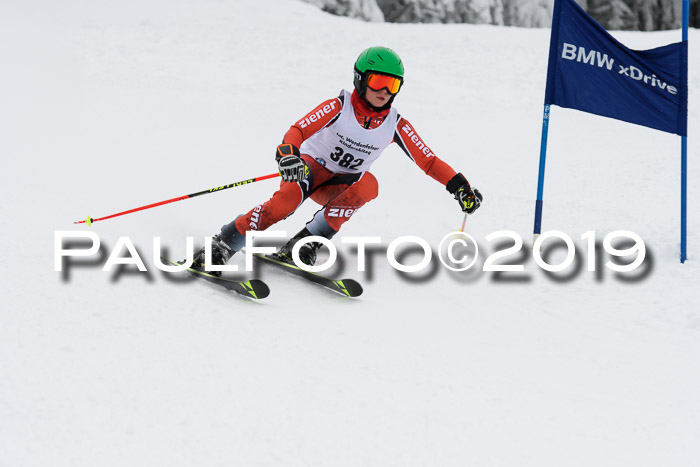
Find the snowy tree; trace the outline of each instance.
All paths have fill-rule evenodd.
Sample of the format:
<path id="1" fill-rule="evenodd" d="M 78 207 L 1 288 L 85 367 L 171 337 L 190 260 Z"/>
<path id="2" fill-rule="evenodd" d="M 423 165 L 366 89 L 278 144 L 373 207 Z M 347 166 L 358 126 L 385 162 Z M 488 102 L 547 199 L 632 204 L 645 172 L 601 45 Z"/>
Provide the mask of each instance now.
<path id="1" fill-rule="evenodd" d="M 376 0 L 302 0 L 308 3 L 314 5 L 327 12 L 335 15 L 361 19 L 366 21 L 381 22 L 385 20 L 384 16 L 377 4 Z"/>
<path id="2" fill-rule="evenodd" d="M 440 22 L 445 23 L 456 23 L 489 24 L 500 25 L 504 24 L 503 18 L 504 2 L 509 0 L 376 0 L 379 6 L 383 12 L 387 21 L 397 22 L 428 23 Z"/>
<path id="3" fill-rule="evenodd" d="M 525 27 L 550 27 L 554 0 L 303 0 L 331 13 L 363 19 L 367 21 L 383 21 L 403 23 L 464 23 L 501 25 Z M 679 29 L 682 19 L 681 0 L 574 0 L 606 29 L 648 30 Z M 691 10 L 690 25 L 696 27 L 700 26 L 700 0 L 691 0 Z"/>
<path id="4" fill-rule="evenodd" d="M 676 29 L 681 27 L 682 17 L 682 2 L 677 0 L 587 0 L 584 9 L 607 29 L 630 29 L 648 31 L 657 30 Z M 697 4 L 698 0 L 692 0 L 691 3 Z"/>
<path id="5" fill-rule="evenodd" d="M 378 6 L 382 11 L 386 21 L 405 23 L 460 23 L 483 24 L 534 27 L 548 27 L 551 23 L 551 19 L 554 0 L 376 0 Z M 324 0 L 330 3 L 334 0 Z M 322 1 L 320 0 L 305 0 L 309 1 Z"/>
<path id="6" fill-rule="evenodd" d="M 487 24 L 500 25 L 504 24 L 503 17 L 504 8 L 503 4 L 505 0 L 454 0 L 454 14 L 447 17 L 448 22 L 463 22 L 477 24 Z"/>
<path id="7" fill-rule="evenodd" d="M 484 22 L 479 20 L 470 6 L 466 5 L 457 6 L 458 3 L 466 3 L 459 0 L 377 0 L 378 6 L 383 12 L 387 21 L 406 23 L 430 23 L 467 22 L 471 23 Z M 495 0 L 485 0 L 491 2 Z M 467 3 L 471 4 L 471 0 Z"/>
<path id="8" fill-rule="evenodd" d="M 637 20 L 630 6 L 623 0 L 588 0 L 588 13 L 596 19 L 601 25 L 607 29 L 636 29 L 637 24 Z"/>
<path id="9" fill-rule="evenodd" d="M 636 0 L 635 5 L 634 5 L 639 21 L 639 29 L 647 31 L 654 30 L 655 28 L 655 20 L 656 15 L 655 10 L 657 9 L 658 1 L 656 0 Z"/>
<path id="10" fill-rule="evenodd" d="M 549 27 L 551 23 L 553 7 L 553 0 L 504 0 L 504 24 L 510 26 L 533 27 Z"/>
<path id="11" fill-rule="evenodd" d="M 682 2 L 659 0 L 637 0 L 638 8 L 638 15 L 640 19 L 639 29 L 648 31 L 680 28 L 682 25 Z"/>

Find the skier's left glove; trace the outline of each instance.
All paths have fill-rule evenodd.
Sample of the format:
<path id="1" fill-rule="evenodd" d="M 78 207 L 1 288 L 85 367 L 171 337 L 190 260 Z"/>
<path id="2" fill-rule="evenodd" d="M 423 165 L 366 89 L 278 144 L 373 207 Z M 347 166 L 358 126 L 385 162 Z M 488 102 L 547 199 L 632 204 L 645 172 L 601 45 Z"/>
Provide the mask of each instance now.
<path id="1" fill-rule="evenodd" d="M 303 160 L 301 159 L 299 150 L 294 144 L 282 144 L 277 147 L 276 155 L 276 159 L 278 163 L 279 172 L 284 182 L 298 182 L 302 181 L 308 176 L 309 170 Z"/>
<path id="2" fill-rule="evenodd" d="M 472 214 L 480 207 L 483 197 L 477 189 L 472 189 L 465 177 L 460 172 L 447 183 L 446 189 L 453 194 L 455 198 L 458 202 L 462 211 L 468 214 Z"/>

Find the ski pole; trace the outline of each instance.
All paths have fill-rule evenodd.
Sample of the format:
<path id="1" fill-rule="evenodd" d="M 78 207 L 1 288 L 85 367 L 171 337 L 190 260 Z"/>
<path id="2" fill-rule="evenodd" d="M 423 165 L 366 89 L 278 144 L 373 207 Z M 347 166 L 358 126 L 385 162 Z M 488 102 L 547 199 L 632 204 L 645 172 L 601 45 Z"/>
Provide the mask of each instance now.
<path id="1" fill-rule="evenodd" d="M 88 216 L 86 220 L 76 221 L 73 224 L 78 224 L 85 223 L 90 226 L 95 222 L 104 220 L 144 210 L 198 196 L 221 191 L 226 189 L 248 184 L 280 176 L 279 172 L 272 174 L 262 176 L 236 182 L 226 185 L 212 188 L 198 192 L 147 205 L 121 212 L 103 217 L 94 219 Z"/>
<path id="2" fill-rule="evenodd" d="M 460 227 L 459 232 L 464 232 L 467 218 L 468 214 L 466 213 L 465 212 L 461 228 Z"/>

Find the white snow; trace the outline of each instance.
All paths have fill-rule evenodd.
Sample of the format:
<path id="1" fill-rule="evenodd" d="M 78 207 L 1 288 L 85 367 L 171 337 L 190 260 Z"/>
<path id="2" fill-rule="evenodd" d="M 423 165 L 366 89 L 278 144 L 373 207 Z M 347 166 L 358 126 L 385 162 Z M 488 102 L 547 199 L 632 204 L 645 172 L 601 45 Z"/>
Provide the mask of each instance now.
<path id="1" fill-rule="evenodd" d="M 323 101 L 352 86 L 352 63 L 364 47 L 381 44 L 398 50 L 406 65 L 406 85 L 394 103 L 430 146 L 485 194 L 485 204 L 466 224 L 483 249 L 478 267 L 493 248 L 484 237 L 506 228 L 531 243 L 549 31 L 485 26 L 372 24 L 333 16 L 298 1 L 147 0 L 118 2 L 71 0 L 62 2 L 5 2 L 0 13 L 0 113 L 3 201 L 0 205 L 2 267 L 0 325 L 0 466 L 533 466 L 692 466 L 700 456 L 700 290 L 697 143 L 700 56 L 693 46 L 700 36 L 691 29 L 688 262 L 679 264 L 680 138 L 642 127 L 553 107 L 545 188 L 544 230 L 561 230 L 575 239 L 582 268 L 567 281 L 553 281 L 537 267 L 527 251 L 510 259 L 526 261 L 523 273 L 450 273 L 439 265 L 421 281 L 402 278 L 379 253 L 367 273 L 357 272 L 354 251 L 336 241 L 347 263 L 342 275 L 363 282 L 365 295 L 352 301 L 273 270 L 259 270 L 273 294 L 255 303 L 202 283 L 181 284 L 153 267 L 151 239 L 158 235 L 174 254 L 182 255 L 187 235 L 199 241 L 270 195 L 278 182 L 265 181 L 85 226 L 71 223 L 88 216 L 97 217 L 275 171 L 273 151 L 290 124 Z M 442 236 L 460 227 L 463 216 L 445 189 L 419 171 L 397 147 L 390 147 L 372 169 L 380 183 L 380 197 L 361 209 L 340 233 L 344 236 L 381 236 L 385 245 L 403 235 L 420 236 L 436 248 Z M 54 270 L 54 232 L 89 229 L 100 236 L 107 256 L 121 235 L 130 237 L 150 271 L 101 272 L 106 257 L 69 269 L 68 277 Z M 596 230 L 598 242 L 615 229 L 641 234 L 650 254 L 643 280 L 625 281 L 599 263 L 599 274 L 586 272 L 584 231 Z M 679 30 L 655 33 L 614 33 L 625 44 L 638 50 L 681 40 Z M 296 233 L 318 208 L 310 201 L 273 229 Z"/>

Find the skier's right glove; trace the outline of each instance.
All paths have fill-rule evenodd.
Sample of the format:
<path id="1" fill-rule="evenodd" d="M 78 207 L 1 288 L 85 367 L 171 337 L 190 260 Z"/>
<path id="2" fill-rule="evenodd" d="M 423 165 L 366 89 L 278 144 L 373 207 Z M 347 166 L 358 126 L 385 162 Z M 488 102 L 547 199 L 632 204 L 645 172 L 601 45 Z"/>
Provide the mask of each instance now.
<path id="1" fill-rule="evenodd" d="M 472 214 L 480 207 L 483 197 L 477 189 L 472 189 L 465 177 L 460 172 L 448 182 L 446 189 L 454 195 L 454 197 L 458 202 L 462 211 L 468 214 Z"/>
<path id="2" fill-rule="evenodd" d="M 277 147 L 276 155 L 276 159 L 278 163 L 279 172 L 284 182 L 298 182 L 302 181 L 308 176 L 309 170 L 303 160 L 301 159 L 299 150 L 294 144 L 282 144 Z"/>

